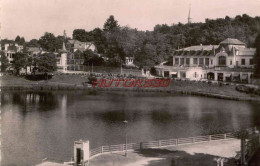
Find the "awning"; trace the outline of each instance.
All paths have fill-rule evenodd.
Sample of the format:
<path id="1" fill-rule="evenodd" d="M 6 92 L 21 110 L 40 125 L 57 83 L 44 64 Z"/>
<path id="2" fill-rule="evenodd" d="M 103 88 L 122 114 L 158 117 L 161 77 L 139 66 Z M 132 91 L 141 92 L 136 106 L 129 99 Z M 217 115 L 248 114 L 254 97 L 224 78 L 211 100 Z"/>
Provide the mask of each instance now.
<path id="1" fill-rule="evenodd" d="M 170 72 L 170 74 L 177 74 L 177 72 Z"/>
<path id="2" fill-rule="evenodd" d="M 248 77 L 248 75 L 247 74 L 243 74 L 242 77 L 242 79 L 247 79 Z"/>
<path id="3" fill-rule="evenodd" d="M 225 74 L 225 77 L 231 77 L 231 74 L 227 73 L 229 74 Z"/>
<path id="4" fill-rule="evenodd" d="M 239 73 L 235 73 L 234 72 L 233 77 L 239 77 L 241 75 Z"/>

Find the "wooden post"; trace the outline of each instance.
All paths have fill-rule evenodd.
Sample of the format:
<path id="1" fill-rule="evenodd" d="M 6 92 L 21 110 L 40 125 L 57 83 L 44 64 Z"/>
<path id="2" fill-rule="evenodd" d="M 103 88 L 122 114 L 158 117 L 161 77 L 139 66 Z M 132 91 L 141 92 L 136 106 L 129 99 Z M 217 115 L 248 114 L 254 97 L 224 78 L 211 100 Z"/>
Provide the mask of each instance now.
<path id="1" fill-rule="evenodd" d="M 140 150 L 143 150 L 143 142 L 140 142 Z"/>
<path id="2" fill-rule="evenodd" d="M 159 148 L 161 145 L 161 141 L 159 139 L 158 144 Z"/>
<path id="3" fill-rule="evenodd" d="M 209 141 L 211 141 L 211 135 L 209 135 Z"/>
<path id="4" fill-rule="evenodd" d="M 177 137 L 176 141 L 176 145 L 180 144 L 179 143 L 179 139 Z"/>
<path id="5" fill-rule="evenodd" d="M 103 153 L 103 146 L 101 146 L 101 153 Z"/>
<path id="6" fill-rule="evenodd" d="M 194 136 L 192 142 L 195 143 L 195 138 Z"/>
<path id="7" fill-rule="evenodd" d="M 224 135 L 224 139 L 226 139 L 226 132 Z"/>
<path id="8" fill-rule="evenodd" d="M 241 138 L 241 165 L 244 165 L 245 163 L 245 138 Z"/>

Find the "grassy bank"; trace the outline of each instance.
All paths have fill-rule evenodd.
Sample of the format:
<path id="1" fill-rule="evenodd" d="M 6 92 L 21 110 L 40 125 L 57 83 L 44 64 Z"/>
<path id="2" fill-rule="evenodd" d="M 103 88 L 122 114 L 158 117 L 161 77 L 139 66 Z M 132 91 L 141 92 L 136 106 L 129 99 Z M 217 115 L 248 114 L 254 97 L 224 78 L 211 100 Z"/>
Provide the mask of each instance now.
<path id="1" fill-rule="evenodd" d="M 165 87 L 151 88 L 143 88 L 139 87 L 133 88 L 120 87 L 98 88 L 90 88 L 81 84 L 88 80 L 86 75 L 56 75 L 51 79 L 47 81 L 33 81 L 27 80 L 23 77 L 18 77 L 10 75 L 6 75 L 1 77 L 1 89 L 4 90 L 92 90 L 115 91 L 126 91 L 149 92 L 164 92 L 178 94 L 197 95 L 202 96 L 220 98 L 222 99 L 239 100 L 260 101 L 260 97 L 256 95 L 248 94 L 237 91 L 235 85 L 225 85 L 219 86 L 221 85 L 211 83 L 211 84 L 203 82 L 185 81 L 180 81 L 172 80 L 169 86 L 164 88 Z"/>

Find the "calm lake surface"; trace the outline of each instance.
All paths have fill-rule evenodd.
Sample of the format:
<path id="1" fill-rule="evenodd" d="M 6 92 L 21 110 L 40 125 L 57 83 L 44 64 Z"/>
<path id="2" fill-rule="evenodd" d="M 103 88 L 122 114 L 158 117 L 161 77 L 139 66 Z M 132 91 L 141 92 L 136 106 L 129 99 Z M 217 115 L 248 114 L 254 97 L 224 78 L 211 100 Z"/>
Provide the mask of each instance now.
<path id="1" fill-rule="evenodd" d="M 152 140 L 176 138 L 227 132 L 242 129 L 260 124 L 260 103 L 225 100 L 193 96 L 176 96 L 169 94 L 144 92 L 99 92 L 90 94 L 89 92 L 68 92 L 64 91 L 54 92 L 1 92 L 1 103 L 2 117 L 1 123 L 2 133 L 2 165 L 15 165 L 20 166 L 38 164 L 45 157 L 66 161 L 70 160 L 73 155 L 73 145 L 74 141 L 81 139 L 90 141 L 91 149 L 102 145 L 117 144 L 124 143 L 125 133 L 127 130 L 129 142 L 138 142 Z M 128 120 L 127 128 L 122 121 Z"/>

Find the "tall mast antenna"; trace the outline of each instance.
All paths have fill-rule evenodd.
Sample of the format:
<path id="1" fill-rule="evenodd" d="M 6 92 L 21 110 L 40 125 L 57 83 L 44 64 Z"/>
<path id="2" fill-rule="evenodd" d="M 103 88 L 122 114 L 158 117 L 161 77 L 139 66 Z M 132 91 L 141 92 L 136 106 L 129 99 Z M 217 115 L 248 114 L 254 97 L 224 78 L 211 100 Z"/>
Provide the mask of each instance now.
<path id="1" fill-rule="evenodd" d="M 190 17 L 191 5 L 190 3 L 189 7 L 188 20 L 188 24 L 192 23 L 191 22 L 191 19 L 193 18 Z"/>

